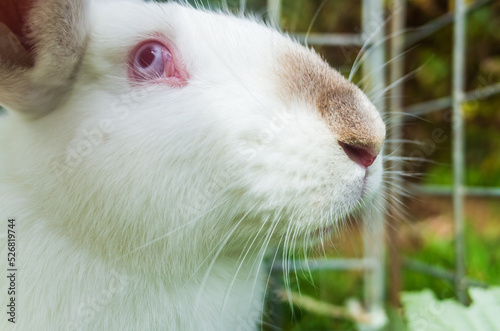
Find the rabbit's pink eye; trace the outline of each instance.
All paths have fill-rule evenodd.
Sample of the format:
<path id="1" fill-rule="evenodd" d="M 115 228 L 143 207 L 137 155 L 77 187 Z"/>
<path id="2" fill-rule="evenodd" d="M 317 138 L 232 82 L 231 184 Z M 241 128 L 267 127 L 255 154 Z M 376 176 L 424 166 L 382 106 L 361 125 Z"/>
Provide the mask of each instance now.
<path id="1" fill-rule="evenodd" d="M 159 79 L 165 77 L 169 77 L 175 75 L 175 69 L 173 65 L 171 55 L 168 49 L 164 46 L 156 42 L 147 42 L 137 49 L 133 64 L 133 68 L 135 75 L 138 80 L 144 80 Z"/>
<path id="2" fill-rule="evenodd" d="M 174 54 L 178 54 L 174 45 L 167 41 L 162 42 L 155 40 L 149 40 L 138 45 L 131 54 L 130 68 L 129 73 L 131 79 L 136 83 L 156 82 L 160 83 L 164 82 L 169 85 L 178 86 L 185 85 L 188 77 L 186 70 L 180 65 L 179 60 Z M 169 47 L 165 46 L 166 43 Z"/>
<path id="3" fill-rule="evenodd" d="M 142 68 L 146 68 L 151 66 L 155 60 L 161 57 L 161 50 L 157 47 L 147 45 L 140 49 L 138 56 L 137 62 Z M 158 62 L 160 61 L 155 61 Z"/>

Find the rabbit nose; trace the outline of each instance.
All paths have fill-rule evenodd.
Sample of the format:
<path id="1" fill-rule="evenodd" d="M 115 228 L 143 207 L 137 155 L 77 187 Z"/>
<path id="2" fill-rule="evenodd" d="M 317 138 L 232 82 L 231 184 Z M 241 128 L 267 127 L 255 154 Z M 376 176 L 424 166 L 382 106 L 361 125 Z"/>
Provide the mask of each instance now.
<path id="1" fill-rule="evenodd" d="M 359 144 L 349 144 L 339 141 L 339 144 L 350 159 L 362 166 L 366 168 L 373 164 L 377 156 L 377 152 L 373 148 Z"/>

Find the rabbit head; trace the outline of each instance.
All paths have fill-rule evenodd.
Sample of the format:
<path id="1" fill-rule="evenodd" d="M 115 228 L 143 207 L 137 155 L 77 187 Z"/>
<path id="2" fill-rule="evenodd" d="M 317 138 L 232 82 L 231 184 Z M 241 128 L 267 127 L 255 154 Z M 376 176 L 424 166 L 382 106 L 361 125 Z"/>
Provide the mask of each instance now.
<path id="1" fill-rule="evenodd" d="M 46 1 L 17 1 L 18 14 L 7 17 L 9 2 L 1 2 L 6 9 L 0 16 L 1 47 L 0 56 L 0 102 L 9 112 L 1 121 L 1 150 L 7 161 L 2 166 L 2 177 L 29 200 L 34 213 L 44 215 L 70 238 L 107 259 L 125 255 L 131 258 L 138 251 L 153 253 L 147 261 L 186 260 L 222 246 L 226 252 L 238 251 L 253 240 L 253 248 L 260 248 L 266 243 L 298 238 L 308 238 L 317 231 L 334 225 L 347 215 L 356 211 L 380 187 L 382 167 L 379 154 L 385 135 L 385 127 L 378 112 L 363 93 L 322 60 L 318 55 L 271 27 L 251 19 L 200 10 L 174 3 L 165 4 L 119 1 L 50 0 Z"/>

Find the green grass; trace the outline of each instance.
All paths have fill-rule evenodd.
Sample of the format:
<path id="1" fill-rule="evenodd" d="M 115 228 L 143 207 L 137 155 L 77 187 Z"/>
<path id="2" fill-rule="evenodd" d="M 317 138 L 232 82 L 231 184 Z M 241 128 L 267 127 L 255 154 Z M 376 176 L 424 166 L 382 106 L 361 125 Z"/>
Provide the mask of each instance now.
<path id="1" fill-rule="evenodd" d="M 499 238 L 479 233 L 473 226 L 467 226 L 466 231 L 465 246 L 467 273 L 468 277 L 492 285 L 500 285 L 500 251 Z M 415 251 L 409 251 L 405 253 L 415 259 L 429 263 L 452 271 L 454 264 L 454 242 L 450 239 L 444 239 L 436 237 L 426 238 L 423 247 Z M 418 273 L 414 271 L 406 270 L 404 273 L 404 290 L 420 290 L 424 288 L 430 288 L 436 295 L 439 299 L 453 297 L 453 284 L 449 281 L 443 280 Z M 491 228 L 487 231 L 494 231 Z M 496 225 L 500 228 L 500 223 Z"/>

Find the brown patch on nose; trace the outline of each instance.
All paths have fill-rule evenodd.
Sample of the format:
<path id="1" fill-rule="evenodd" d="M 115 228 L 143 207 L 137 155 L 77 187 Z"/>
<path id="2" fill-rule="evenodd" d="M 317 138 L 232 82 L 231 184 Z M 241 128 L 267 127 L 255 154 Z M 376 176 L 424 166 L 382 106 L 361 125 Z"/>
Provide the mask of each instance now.
<path id="1" fill-rule="evenodd" d="M 316 107 L 320 114 L 339 142 L 358 147 L 372 149 L 378 153 L 385 137 L 385 126 L 377 110 L 368 100 L 361 90 L 347 80 L 339 73 L 333 69 L 315 53 L 310 52 L 299 49 L 294 49 L 284 53 L 281 58 L 278 73 L 282 90 L 282 97 L 285 102 L 292 100 L 302 100 Z"/>

